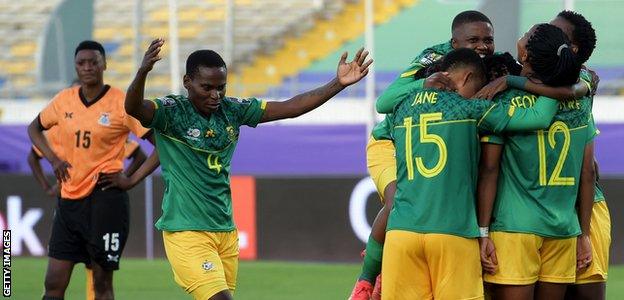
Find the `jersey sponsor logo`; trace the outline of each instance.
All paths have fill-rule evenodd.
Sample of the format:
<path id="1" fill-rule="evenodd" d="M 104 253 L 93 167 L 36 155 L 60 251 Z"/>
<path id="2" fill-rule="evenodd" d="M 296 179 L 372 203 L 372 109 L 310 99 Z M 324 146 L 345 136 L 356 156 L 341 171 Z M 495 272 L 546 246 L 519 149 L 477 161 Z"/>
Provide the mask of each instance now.
<path id="1" fill-rule="evenodd" d="M 177 104 L 174 98 L 166 97 L 161 99 L 162 105 L 165 107 L 171 106 L 175 106 Z"/>
<path id="2" fill-rule="evenodd" d="M 108 113 L 101 113 L 100 117 L 98 121 L 99 124 L 105 126 L 109 126 L 111 125 L 110 118 L 110 114 Z"/>
<path id="3" fill-rule="evenodd" d="M 204 271 L 209 271 L 213 269 L 214 268 L 214 264 L 213 263 L 208 261 L 204 261 L 201 266 Z"/>
<path id="4" fill-rule="evenodd" d="M 73 116 L 73 112 L 65 112 L 65 119 L 71 119 Z"/>
<path id="5" fill-rule="evenodd" d="M 187 134 L 185 137 L 192 140 L 199 141 L 199 139 L 198 139 L 201 134 L 200 130 L 196 128 L 190 128 L 187 130 Z"/>

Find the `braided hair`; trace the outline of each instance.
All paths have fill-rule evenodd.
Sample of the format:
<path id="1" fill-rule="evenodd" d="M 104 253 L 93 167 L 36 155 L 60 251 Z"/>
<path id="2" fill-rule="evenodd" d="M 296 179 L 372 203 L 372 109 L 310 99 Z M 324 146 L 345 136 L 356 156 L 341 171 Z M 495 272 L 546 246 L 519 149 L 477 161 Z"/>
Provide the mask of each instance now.
<path id="1" fill-rule="evenodd" d="M 535 77 L 540 80 L 545 84 L 553 86 L 565 86 L 574 84 L 577 81 L 581 67 L 580 63 L 570 47 L 570 43 L 563 31 L 557 27 L 553 25 L 543 23 L 537 25 L 533 33 L 528 39 L 526 47 L 528 55 L 528 61 L 532 68 Z"/>

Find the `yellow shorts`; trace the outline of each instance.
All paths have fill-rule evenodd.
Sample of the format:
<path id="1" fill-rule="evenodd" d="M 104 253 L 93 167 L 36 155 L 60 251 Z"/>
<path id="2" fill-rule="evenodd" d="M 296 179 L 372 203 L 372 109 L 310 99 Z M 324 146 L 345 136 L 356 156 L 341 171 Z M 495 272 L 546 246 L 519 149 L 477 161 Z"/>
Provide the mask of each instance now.
<path id="1" fill-rule="evenodd" d="M 545 238 L 533 234 L 502 232 L 491 232 L 490 236 L 495 245 L 498 262 L 497 274 L 492 275 L 484 274 L 484 281 L 495 284 L 518 285 L 529 285 L 537 281 L 553 283 L 574 283 L 576 268 L 576 237 L 561 239 Z"/>
<path id="2" fill-rule="evenodd" d="M 222 291 L 227 290 L 234 291 L 236 287 L 236 281 L 238 266 L 238 259 L 239 251 L 237 230 L 227 232 L 186 231 L 174 232 L 163 231 L 163 236 L 165 251 L 172 268 L 176 282 L 196 299 L 205 300 Z"/>
<path id="3" fill-rule="evenodd" d="M 608 277 L 609 251 L 611 240 L 611 227 L 610 216 L 606 201 L 595 202 L 593 206 L 590 228 L 590 237 L 592 245 L 592 263 L 588 268 L 577 274 L 576 280 L 575 284 L 582 284 L 600 282 L 606 282 Z"/>
<path id="4" fill-rule="evenodd" d="M 382 299 L 404 299 L 408 300 L 417 299 L 438 299 L 442 300 L 475 299 L 483 299 L 484 295 L 478 243 L 477 239 L 470 239 L 452 235 L 442 234 L 425 234 L 408 231 L 392 230 L 387 232 L 383 255 L 382 274 Z"/>
<path id="5" fill-rule="evenodd" d="M 395 155 L 395 148 L 393 142 L 389 140 L 375 140 L 372 136 L 368 142 L 366 151 L 367 159 L 367 165 L 368 171 L 375 185 L 383 203 L 385 200 L 383 197 L 384 191 L 388 184 L 397 180 L 397 169 Z"/>

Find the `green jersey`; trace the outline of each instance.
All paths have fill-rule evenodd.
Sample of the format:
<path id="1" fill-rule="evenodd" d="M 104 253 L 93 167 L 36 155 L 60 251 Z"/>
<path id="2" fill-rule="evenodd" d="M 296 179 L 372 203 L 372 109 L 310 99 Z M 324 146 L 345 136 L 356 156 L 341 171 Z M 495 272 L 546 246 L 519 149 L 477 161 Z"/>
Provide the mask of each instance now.
<path id="1" fill-rule="evenodd" d="M 371 134 L 374 139 L 377 140 L 392 140 L 391 136 L 392 126 L 391 122 L 392 116 L 391 114 L 385 116 L 383 120 L 374 127 Z"/>
<path id="2" fill-rule="evenodd" d="M 241 100 L 234 98 L 223 98 L 217 111 L 206 117 L 199 114 L 188 98 L 180 95 L 170 95 L 154 100 L 156 107 L 152 123 L 148 126 L 155 129 L 156 139 L 156 147 L 158 151 L 165 185 L 165 190 L 162 207 L 162 215 L 155 225 L 159 230 L 172 231 L 198 230 L 207 231 L 230 231 L 235 229 L 232 217 L 232 210 L 229 171 L 231 159 L 239 137 L 239 127 L 245 125 L 256 127 L 264 112 L 264 103 L 256 99 Z"/>
<path id="3" fill-rule="evenodd" d="M 592 84 L 592 75 L 586 69 L 582 69 L 579 76 L 580 80 L 586 84 L 588 88 L 588 97 L 590 97 L 592 109 L 593 109 L 593 96 L 590 96 L 592 94 L 592 90 L 595 88 Z M 597 179 L 595 185 L 595 189 L 594 202 L 605 201 L 605 197 Z M 600 132 L 596 129 L 593 129 L 597 134 Z M 593 117 L 592 113 L 592 119 L 591 124 L 594 124 Z"/>
<path id="4" fill-rule="evenodd" d="M 414 92 L 400 102 L 391 117 L 393 129 L 392 137 L 396 148 L 397 170 L 397 191 L 388 223 L 388 230 L 406 230 L 423 233 L 441 233 L 469 237 L 478 237 L 475 196 L 479 154 L 478 128 L 498 133 L 506 127 L 513 113 L 509 108 L 484 100 L 467 100 L 455 93 L 428 89 Z"/>
<path id="5" fill-rule="evenodd" d="M 383 102 L 392 101 L 409 93 L 411 89 L 410 86 L 416 82 L 414 75 L 419 69 L 430 65 L 441 58 L 445 55 L 453 50 L 450 40 L 449 41 L 441 44 L 435 45 L 424 50 L 417 56 L 412 61 L 408 67 L 401 73 L 399 77 L 392 82 L 382 93 L 378 98 L 377 102 Z M 388 111 L 385 112 L 379 111 L 381 113 L 388 113 Z M 392 106 L 390 106 L 390 110 L 392 110 Z"/>
<path id="6" fill-rule="evenodd" d="M 595 187 L 594 203 L 598 202 L 605 201 L 605 198 L 604 193 L 598 182 L 596 182 Z"/>
<path id="7" fill-rule="evenodd" d="M 586 99 L 562 102 L 549 129 L 503 135 L 498 142 L 504 143 L 496 200 L 493 213 L 492 231 L 520 232 L 555 238 L 568 238 L 580 234 L 580 228 L 575 207 L 585 146 L 595 135 L 590 129 L 590 101 Z M 506 97 L 495 99 L 502 105 L 511 105 L 517 107 L 530 107 L 534 105 L 536 96 L 523 91 L 524 95 L 512 98 Z"/>

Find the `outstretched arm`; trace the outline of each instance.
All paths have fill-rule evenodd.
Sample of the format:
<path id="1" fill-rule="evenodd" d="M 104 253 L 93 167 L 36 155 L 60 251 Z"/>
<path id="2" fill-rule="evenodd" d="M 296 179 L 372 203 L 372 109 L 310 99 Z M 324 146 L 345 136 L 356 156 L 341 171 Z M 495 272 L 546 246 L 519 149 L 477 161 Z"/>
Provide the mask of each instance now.
<path id="1" fill-rule="evenodd" d="M 524 90 L 537 95 L 542 95 L 562 101 L 575 99 L 579 99 L 586 95 L 589 91 L 587 84 L 581 81 L 571 86 L 558 87 L 554 87 L 543 84 L 536 83 L 529 80 L 525 77 L 519 76 L 508 75 L 496 79 L 489 83 L 478 92 L 474 98 L 492 99 L 499 93 L 505 90 L 509 87 Z"/>
<path id="2" fill-rule="evenodd" d="M 148 125 L 151 124 L 154 114 L 155 107 L 151 101 L 144 99 L 145 82 L 148 74 L 152 69 L 155 63 L 162 58 L 158 55 L 161 49 L 164 44 L 164 40 L 160 38 L 159 39 L 153 40 L 145 53 L 141 66 L 139 68 L 135 77 L 127 90 L 124 104 L 126 112 L 138 120 L 144 125 Z"/>
<path id="3" fill-rule="evenodd" d="M 328 83 L 323 86 L 296 96 L 288 100 L 281 102 L 268 102 L 266 106 L 265 111 L 260 121 L 260 123 L 289 118 L 294 118 L 306 113 L 320 106 L 348 86 L 357 82 L 368 74 L 368 68 L 373 61 L 371 60 L 366 61 L 368 52 L 361 48 L 356 54 L 354 60 L 348 63 L 346 61 L 348 53 L 344 52 L 340 59 L 337 70 L 337 76 Z"/>

